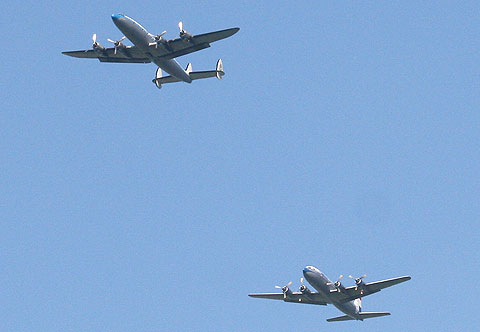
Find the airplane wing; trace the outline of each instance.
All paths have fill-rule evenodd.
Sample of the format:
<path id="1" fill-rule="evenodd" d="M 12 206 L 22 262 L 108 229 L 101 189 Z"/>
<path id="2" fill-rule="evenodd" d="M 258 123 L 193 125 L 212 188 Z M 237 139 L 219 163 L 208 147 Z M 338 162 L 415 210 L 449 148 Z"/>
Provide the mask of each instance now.
<path id="1" fill-rule="evenodd" d="M 73 57 L 82 58 L 93 58 L 97 59 L 102 62 L 127 63 L 149 63 L 152 61 L 145 56 L 144 52 L 138 49 L 134 46 L 128 46 L 124 49 L 119 49 L 115 55 L 115 48 L 107 48 L 103 51 L 99 52 L 95 51 L 92 49 L 88 50 L 72 51 L 63 52 L 61 53 Z"/>
<path id="2" fill-rule="evenodd" d="M 298 303 L 311 304 L 322 305 L 326 305 L 332 302 L 320 293 L 311 293 L 308 295 L 298 292 L 294 292 L 289 294 L 289 296 L 285 299 L 283 293 L 265 293 L 249 294 L 250 297 L 277 300 L 281 300 L 287 302 Z"/>
<path id="3" fill-rule="evenodd" d="M 166 44 L 160 44 L 156 47 L 154 46 L 150 46 L 149 51 L 155 56 L 169 59 L 178 57 L 210 47 L 210 43 L 227 38 L 239 31 L 239 28 L 232 28 L 228 29 L 192 36 L 191 40 L 186 40 L 179 38 L 166 42 Z"/>
<path id="4" fill-rule="evenodd" d="M 168 41 L 164 44 L 160 43 L 156 46 L 151 44 L 147 51 L 151 56 L 160 58 L 171 59 L 201 50 L 210 47 L 210 43 L 229 37 L 239 31 L 239 27 L 227 29 L 193 36 L 188 40 L 180 38 Z M 149 63 L 152 61 L 146 55 L 144 50 L 139 49 L 135 46 L 128 46 L 118 50 L 115 55 L 115 48 L 107 48 L 103 51 L 85 50 L 61 52 L 66 55 L 79 58 L 95 58 L 102 62 L 125 63 Z"/>
<path id="5" fill-rule="evenodd" d="M 347 302 L 353 300 L 357 298 L 364 297 L 376 293 L 385 288 L 410 280 L 412 278 L 409 276 L 404 276 L 402 277 L 392 278 L 390 279 L 368 283 L 367 283 L 362 287 L 352 286 L 346 288 L 340 292 L 332 290 L 329 296 L 336 301 L 341 302 Z"/>

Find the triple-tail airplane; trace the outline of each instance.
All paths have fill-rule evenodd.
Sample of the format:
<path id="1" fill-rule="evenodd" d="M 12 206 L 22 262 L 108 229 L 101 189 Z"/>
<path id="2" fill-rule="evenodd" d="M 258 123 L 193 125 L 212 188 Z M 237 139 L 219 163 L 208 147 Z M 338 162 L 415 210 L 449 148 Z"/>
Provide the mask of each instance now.
<path id="1" fill-rule="evenodd" d="M 183 69 L 174 58 L 210 47 L 210 43 L 229 37 L 238 32 L 239 28 L 233 28 L 197 35 L 192 35 L 183 29 L 183 23 L 179 21 L 180 38 L 169 40 L 162 38 L 166 31 L 154 36 L 137 22 L 124 14 L 114 14 L 111 19 L 124 36 L 118 40 L 106 39 L 114 44 L 114 48 L 106 48 L 98 42 L 96 34 L 92 36 L 93 44 L 91 50 L 61 52 L 69 56 L 81 58 L 95 58 L 102 62 L 127 63 L 155 63 L 158 67 L 155 78 L 151 81 L 160 89 L 163 83 L 184 82 L 191 83 L 193 80 L 214 77 L 221 79 L 224 74 L 222 60 L 218 59 L 215 71 L 193 71 L 190 63 Z M 135 46 L 126 46 L 122 42 L 127 37 Z M 162 70 L 171 75 L 163 77 Z"/>
<path id="2" fill-rule="evenodd" d="M 364 283 L 363 279 L 367 276 L 366 275 L 356 278 L 350 276 L 355 282 L 355 286 L 348 287 L 344 287 L 340 281 L 343 277 L 343 274 L 334 282 L 330 281 L 320 270 L 313 266 L 306 266 L 303 271 L 304 276 L 301 280 L 300 292 L 292 292 L 289 288 L 292 282 L 283 287 L 275 286 L 275 288 L 281 289 L 283 293 L 270 293 L 248 294 L 253 297 L 278 300 L 282 300 L 286 302 L 310 304 L 323 305 L 332 304 L 346 315 L 327 319 L 328 322 L 355 320 L 363 321 L 365 319 L 390 315 L 388 312 L 362 312 L 361 298 L 378 292 L 382 289 L 410 280 L 411 276 L 406 276 L 368 283 Z M 304 278 L 311 284 L 317 292 L 311 291 L 303 282 Z"/>

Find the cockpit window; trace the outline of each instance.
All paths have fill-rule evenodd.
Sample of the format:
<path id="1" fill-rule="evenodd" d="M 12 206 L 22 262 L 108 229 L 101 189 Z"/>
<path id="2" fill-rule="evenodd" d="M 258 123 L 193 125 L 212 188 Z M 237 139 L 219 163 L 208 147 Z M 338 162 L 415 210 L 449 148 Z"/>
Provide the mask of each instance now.
<path id="1" fill-rule="evenodd" d="M 308 269 L 315 272 L 320 273 L 320 272 L 316 267 L 312 266 L 307 266 Z"/>

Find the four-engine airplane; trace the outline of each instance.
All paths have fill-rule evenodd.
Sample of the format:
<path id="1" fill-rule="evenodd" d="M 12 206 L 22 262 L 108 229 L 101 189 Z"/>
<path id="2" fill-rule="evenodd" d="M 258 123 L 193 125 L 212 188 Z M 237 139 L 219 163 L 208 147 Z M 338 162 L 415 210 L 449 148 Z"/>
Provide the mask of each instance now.
<path id="1" fill-rule="evenodd" d="M 116 41 L 107 39 L 114 44 L 114 48 L 106 48 L 98 42 L 96 34 L 92 35 L 93 45 L 91 50 L 61 52 L 69 56 L 80 58 L 95 58 L 102 62 L 127 63 L 155 63 L 158 67 L 155 78 L 151 81 L 160 89 L 162 84 L 182 81 L 189 83 L 197 79 L 216 77 L 220 80 L 224 74 L 222 61 L 219 59 L 215 70 L 194 72 L 190 63 L 183 69 L 174 58 L 210 47 L 210 43 L 229 37 L 238 32 L 239 28 L 232 28 L 204 34 L 192 35 L 183 29 L 183 23 L 179 21 L 180 38 L 169 40 L 162 38 L 166 31 L 154 36 L 133 19 L 123 14 L 113 14 L 112 21 L 125 36 Z M 126 46 L 122 42 L 126 37 L 136 46 Z M 166 72 L 171 76 L 162 77 L 162 70 Z"/>
<path id="2" fill-rule="evenodd" d="M 348 287 L 344 287 L 340 281 L 343 277 L 343 274 L 334 282 L 330 281 L 320 270 L 313 266 L 306 266 L 303 271 L 304 276 L 301 280 L 300 292 L 293 292 L 288 288 L 292 283 L 291 281 L 284 287 L 276 286 L 275 287 L 282 290 L 282 293 L 269 293 L 249 294 L 250 297 L 263 298 L 267 299 L 282 300 L 286 302 L 311 304 L 322 305 L 332 304 L 346 315 L 327 319 L 328 322 L 352 320 L 358 320 L 362 321 L 365 319 L 390 315 L 388 312 L 363 312 L 361 305 L 361 298 L 378 292 L 382 289 L 410 280 L 411 276 L 405 276 L 369 283 L 365 283 L 363 280 L 366 276 L 355 278 L 350 275 L 349 277 L 355 280 L 355 286 Z M 315 288 L 316 292 L 311 291 L 303 282 L 304 278 Z"/>

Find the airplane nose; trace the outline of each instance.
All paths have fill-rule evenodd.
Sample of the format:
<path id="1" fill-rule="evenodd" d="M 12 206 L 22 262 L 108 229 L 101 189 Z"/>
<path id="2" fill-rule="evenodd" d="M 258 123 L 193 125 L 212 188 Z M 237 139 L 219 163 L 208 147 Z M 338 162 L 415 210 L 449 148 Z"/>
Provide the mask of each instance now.
<path id="1" fill-rule="evenodd" d="M 303 270 L 303 272 L 304 274 L 312 272 L 312 270 L 311 270 L 307 267 L 306 266 Z"/>
<path id="2" fill-rule="evenodd" d="M 112 20 L 115 21 L 121 18 L 122 17 L 124 16 L 121 14 L 113 14 L 112 16 Z"/>

